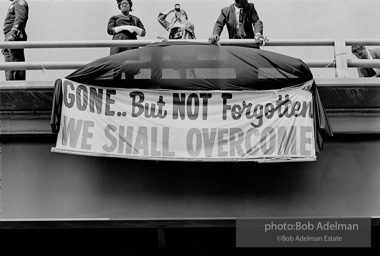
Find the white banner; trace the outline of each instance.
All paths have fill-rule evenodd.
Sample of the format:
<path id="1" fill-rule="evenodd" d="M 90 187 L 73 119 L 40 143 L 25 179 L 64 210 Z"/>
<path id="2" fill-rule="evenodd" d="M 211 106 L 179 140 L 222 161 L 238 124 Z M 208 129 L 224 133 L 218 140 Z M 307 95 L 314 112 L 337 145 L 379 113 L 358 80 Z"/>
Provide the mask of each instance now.
<path id="1" fill-rule="evenodd" d="M 57 152 L 97 156 L 160 160 L 199 161 L 310 161 L 316 160 L 313 120 L 312 94 L 310 90 L 312 81 L 298 87 L 267 91 L 220 91 L 154 90 L 131 89 L 100 87 L 76 83 L 69 80 L 63 80 L 63 97 L 60 130 L 57 139 L 56 147 L 51 150 Z"/>

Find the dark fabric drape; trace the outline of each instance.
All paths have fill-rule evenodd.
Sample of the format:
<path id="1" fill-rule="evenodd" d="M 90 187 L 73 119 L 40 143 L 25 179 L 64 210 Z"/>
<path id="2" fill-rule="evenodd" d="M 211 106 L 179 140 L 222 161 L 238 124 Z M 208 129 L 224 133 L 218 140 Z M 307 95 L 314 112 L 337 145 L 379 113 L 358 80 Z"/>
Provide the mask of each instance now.
<path id="1" fill-rule="evenodd" d="M 323 142 L 326 137 L 331 137 L 333 136 L 333 132 L 329 121 L 323 105 L 320 99 L 320 97 L 318 91 L 317 86 L 314 81 L 313 84 L 312 88 L 313 98 L 313 111 L 315 138 L 315 148 L 317 153 L 321 152 L 323 148 Z"/>
<path id="2" fill-rule="evenodd" d="M 55 82 L 54 86 L 54 90 L 52 108 L 50 123 L 51 128 L 53 133 L 57 133 L 59 132 L 61 116 L 62 102 L 62 80 L 58 78 Z"/>
<path id="3" fill-rule="evenodd" d="M 153 44 L 139 49 L 129 50 L 121 53 L 99 59 L 84 66 L 66 77 L 74 82 L 87 83 L 94 85 L 124 88 L 136 87 L 140 88 L 163 89 L 210 90 L 267 90 L 278 89 L 295 85 L 310 81 L 313 77 L 309 68 L 302 60 L 276 53 L 257 49 L 255 47 L 219 46 L 206 43 L 174 42 Z M 188 74 L 193 70 L 192 75 Z"/>
<path id="4" fill-rule="evenodd" d="M 280 54 L 248 47 L 230 46 L 219 46 L 206 44 L 183 42 L 168 42 L 151 45 L 143 48 L 131 50 L 96 60 L 75 71 L 65 78 L 73 81 L 86 84 L 109 87 L 126 88 L 155 89 L 190 90 L 271 90 L 297 86 L 313 79 L 312 73 L 306 64 L 301 60 Z M 324 138 L 334 135 L 318 92 L 317 86 L 314 81 L 311 90 L 313 97 L 313 110 L 315 137 L 315 146 L 317 154 L 322 151 Z M 59 130 L 62 99 L 62 80 L 58 79 L 55 83 L 51 122 L 52 132 L 56 134 Z"/>

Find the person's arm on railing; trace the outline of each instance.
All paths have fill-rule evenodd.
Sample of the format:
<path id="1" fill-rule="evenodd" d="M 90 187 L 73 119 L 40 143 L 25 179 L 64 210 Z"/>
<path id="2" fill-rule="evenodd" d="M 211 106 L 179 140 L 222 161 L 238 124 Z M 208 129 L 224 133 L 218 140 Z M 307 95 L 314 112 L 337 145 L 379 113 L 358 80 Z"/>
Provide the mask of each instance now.
<path id="1" fill-rule="evenodd" d="M 226 18 L 222 10 L 213 28 L 212 36 L 209 38 L 209 42 L 214 44 L 219 42 L 220 38 L 220 36 L 226 23 Z"/>

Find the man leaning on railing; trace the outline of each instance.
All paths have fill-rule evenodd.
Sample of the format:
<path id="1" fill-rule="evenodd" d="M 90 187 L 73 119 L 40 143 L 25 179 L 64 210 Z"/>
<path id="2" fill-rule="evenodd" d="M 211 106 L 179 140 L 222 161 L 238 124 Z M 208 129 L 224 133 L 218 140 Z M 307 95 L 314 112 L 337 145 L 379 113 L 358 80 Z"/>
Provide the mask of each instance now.
<path id="1" fill-rule="evenodd" d="M 235 3 L 229 6 L 222 9 L 221 13 L 216 22 L 213 29 L 213 33 L 209 40 L 210 43 L 218 43 L 224 26 L 225 25 L 227 26 L 228 34 L 230 39 L 254 39 L 261 45 L 265 44 L 265 39 L 263 36 L 263 22 L 259 18 L 258 14 L 255 8 L 253 3 L 250 3 L 246 0 L 235 0 Z M 252 25 L 254 28 L 253 30 Z"/>
<path id="2" fill-rule="evenodd" d="M 372 49 L 366 49 L 366 47 L 362 45 L 354 45 L 351 50 L 354 55 L 359 59 L 380 59 L 380 48 Z M 359 76 L 360 77 L 379 77 L 380 75 L 380 67 L 367 68 L 363 68 L 359 67 L 360 68 L 357 68 Z"/>
<path id="3" fill-rule="evenodd" d="M 8 9 L 6 17 L 4 23 L 3 31 L 5 36 L 5 41 L 27 41 L 27 36 L 25 30 L 26 25 L 28 18 L 28 3 L 24 0 L 9 0 L 13 2 Z M 7 62 L 24 62 L 25 60 L 24 49 L 10 49 L 6 48 L 2 50 L 6 63 Z M 26 70 L 5 70 L 5 76 L 6 80 L 25 80 L 26 76 Z"/>

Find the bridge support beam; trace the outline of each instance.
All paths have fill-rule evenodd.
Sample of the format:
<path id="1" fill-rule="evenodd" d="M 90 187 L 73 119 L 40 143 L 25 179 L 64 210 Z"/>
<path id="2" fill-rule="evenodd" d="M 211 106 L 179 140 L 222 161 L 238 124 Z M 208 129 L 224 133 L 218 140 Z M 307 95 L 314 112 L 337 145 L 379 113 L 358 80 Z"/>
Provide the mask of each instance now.
<path id="1" fill-rule="evenodd" d="M 343 40 L 334 40 L 334 52 L 336 67 L 335 71 L 337 79 L 338 78 L 346 78 L 349 76 L 348 73 L 347 54 L 346 47 L 346 42 Z"/>

